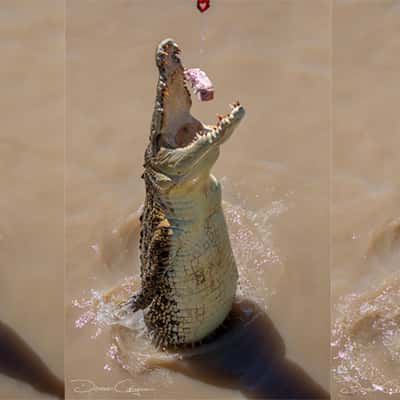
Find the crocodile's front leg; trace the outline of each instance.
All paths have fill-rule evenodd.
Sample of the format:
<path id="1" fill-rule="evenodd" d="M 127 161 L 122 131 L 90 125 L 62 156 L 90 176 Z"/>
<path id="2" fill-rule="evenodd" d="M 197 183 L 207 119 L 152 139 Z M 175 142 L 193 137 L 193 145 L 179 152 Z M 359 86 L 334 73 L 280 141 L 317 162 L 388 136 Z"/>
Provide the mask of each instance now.
<path id="1" fill-rule="evenodd" d="M 163 283 L 163 278 L 167 268 L 168 252 L 168 237 L 171 233 L 169 228 L 169 224 L 167 220 L 163 220 L 157 227 L 152 238 L 145 257 L 141 257 L 145 261 L 146 265 L 141 268 L 141 288 L 128 299 L 129 300 L 121 305 L 123 308 L 128 307 L 131 311 L 135 312 L 140 309 L 144 309 L 150 305 Z"/>

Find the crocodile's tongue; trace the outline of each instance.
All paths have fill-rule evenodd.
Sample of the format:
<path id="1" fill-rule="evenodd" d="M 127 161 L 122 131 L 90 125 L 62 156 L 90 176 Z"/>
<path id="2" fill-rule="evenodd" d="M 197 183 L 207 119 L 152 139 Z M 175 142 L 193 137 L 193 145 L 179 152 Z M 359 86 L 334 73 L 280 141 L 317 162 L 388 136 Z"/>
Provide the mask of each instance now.
<path id="1" fill-rule="evenodd" d="M 203 101 L 209 101 L 213 99 L 214 95 L 214 90 L 213 85 L 211 81 L 204 71 L 198 68 L 190 68 L 184 70 L 184 74 L 187 81 L 191 83 L 194 93 L 198 99 L 198 100 Z"/>

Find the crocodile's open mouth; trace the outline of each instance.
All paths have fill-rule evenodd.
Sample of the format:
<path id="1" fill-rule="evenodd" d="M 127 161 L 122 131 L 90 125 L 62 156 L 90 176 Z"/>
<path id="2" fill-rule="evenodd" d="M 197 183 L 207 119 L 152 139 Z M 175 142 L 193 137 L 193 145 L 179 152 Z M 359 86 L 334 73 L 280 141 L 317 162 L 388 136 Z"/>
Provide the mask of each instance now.
<path id="1" fill-rule="evenodd" d="M 194 92 L 194 93 L 200 101 L 208 101 L 213 99 L 214 95 L 214 89 L 211 81 L 203 71 L 197 68 L 185 69 L 180 58 L 181 50 L 175 41 L 171 39 L 166 39 L 159 44 L 156 53 L 156 63 L 159 69 L 160 74 L 161 106 L 163 110 L 162 126 L 160 131 L 163 144 L 170 147 L 184 147 L 190 144 L 200 135 L 206 134 L 211 129 L 217 128 L 222 123 L 227 123 L 232 119 L 240 106 L 239 101 L 230 106 L 230 112 L 224 116 L 217 114 L 218 119 L 216 125 L 206 126 L 190 114 L 190 108 L 192 103 L 190 93 L 188 89 L 189 82 Z"/>

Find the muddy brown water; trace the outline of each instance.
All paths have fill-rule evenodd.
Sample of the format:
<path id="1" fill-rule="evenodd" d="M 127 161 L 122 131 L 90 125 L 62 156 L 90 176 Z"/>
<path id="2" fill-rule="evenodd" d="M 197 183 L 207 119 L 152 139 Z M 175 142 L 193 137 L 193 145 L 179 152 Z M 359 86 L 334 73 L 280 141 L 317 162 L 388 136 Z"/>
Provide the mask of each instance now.
<path id="1" fill-rule="evenodd" d="M 64 265 L 64 181 L 64 65 L 65 57 L 64 34 L 64 11 L 63 2 L 50 0 L 37 2 L 4 0 L 0 6 L 0 77 L 1 85 L 0 104 L 1 122 L 0 145 L 0 181 L 2 192 L 0 199 L 0 257 L 1 261 L 0 290 L 0 338 L 0 399 L 50 397 L 34 390 L 26 381 L 59 393 L 54 380 L 54 374 L 61 380 L 64 374 L 64 304 L 63 287 Z M 41 368 L 42 361 L 51 372 Z M 24 378 L 21 382 L 8 375 Z"/>
<path id="2" fill-rule="evenodd" d="M 3 356 L 0 362 L 0 398 L 44 398 L 52 395 L 34 391 L 35 383 L 56 396 L 64 376 L 67 398 L 238 398 L 263 397 L 278 398 L 323 397 L 331 388 L 333 398 L 377 399 L 400 396 L 399 291 L 400 238 L 399 133 L 398 106 L 400 1 L 327 0 L 249 1 L 218 1 L 202 16 L 190 2 L 173 0 L 166 9 L 159 1 L 106 0 L 2 1 L 0 19 L 2 61 L 0 65 L 2 129 L 0 144 L 1 182 L 7 196 L 1 196 L 0 248 L 2 265 L 0 349 L 12 350 L 13 363 Z M 201 104 L 193 97 L 193 114 L 206 123 L 214 123 L 216 113 L 228 112 L 228 104 L 238 98 L 248 113 L 233 137 L 224 145 L 213 172 L 222 182 L 225 213 L 240 274 L 240 286 L 232 317 L 203 350 L 189 349 L 185 354 L 158 352 L 148 344 L 140 315 L 135 316 L 133 328 L 115 324 L 109 314 L 114 300 L 109 293 L 125 296 L 138 285 L 137 212 L 143 202 L 142 161 L 148 138 L 157 74 L 154 63 L 154 49 L 161 38 L 173 37 L 183 49 L 182 58 L 185 66 L 205 69 L 215 85 L 215 100 Z M 17 355 L 26 369 L 14 369 Z"/>
<path id="3" fill-rule="evenodd" d="M 397 151 L 400 143 L 398 110 L 396 106 L 400 98 L 396 85 L 400 63 L 400 44 L 397 38 L 400 32 L 400 1 L 339 1 L 333 9 L 333 114 L 332 215 L 332 248 L 331 287 L 332 299 L 332 394 L 339 398 L 369 399 L 400 398 L 400 359 L 399 334 L 400 290 L 399 283 L 400 261 L 399 223 L 400 203 L 400 161 Z"/>

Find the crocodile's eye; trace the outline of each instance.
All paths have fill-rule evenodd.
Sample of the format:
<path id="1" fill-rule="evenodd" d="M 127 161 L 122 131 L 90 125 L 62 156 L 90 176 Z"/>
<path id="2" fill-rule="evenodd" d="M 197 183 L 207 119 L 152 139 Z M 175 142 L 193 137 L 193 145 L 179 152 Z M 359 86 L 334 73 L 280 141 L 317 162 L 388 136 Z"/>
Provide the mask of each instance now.
<path id="1" fill-rule="evenodd" d="M 173 53 L 171 57 L 175 63 L 176 62 L 179 63 L 180 61 L 180 60 L 176 53 Z"/>

